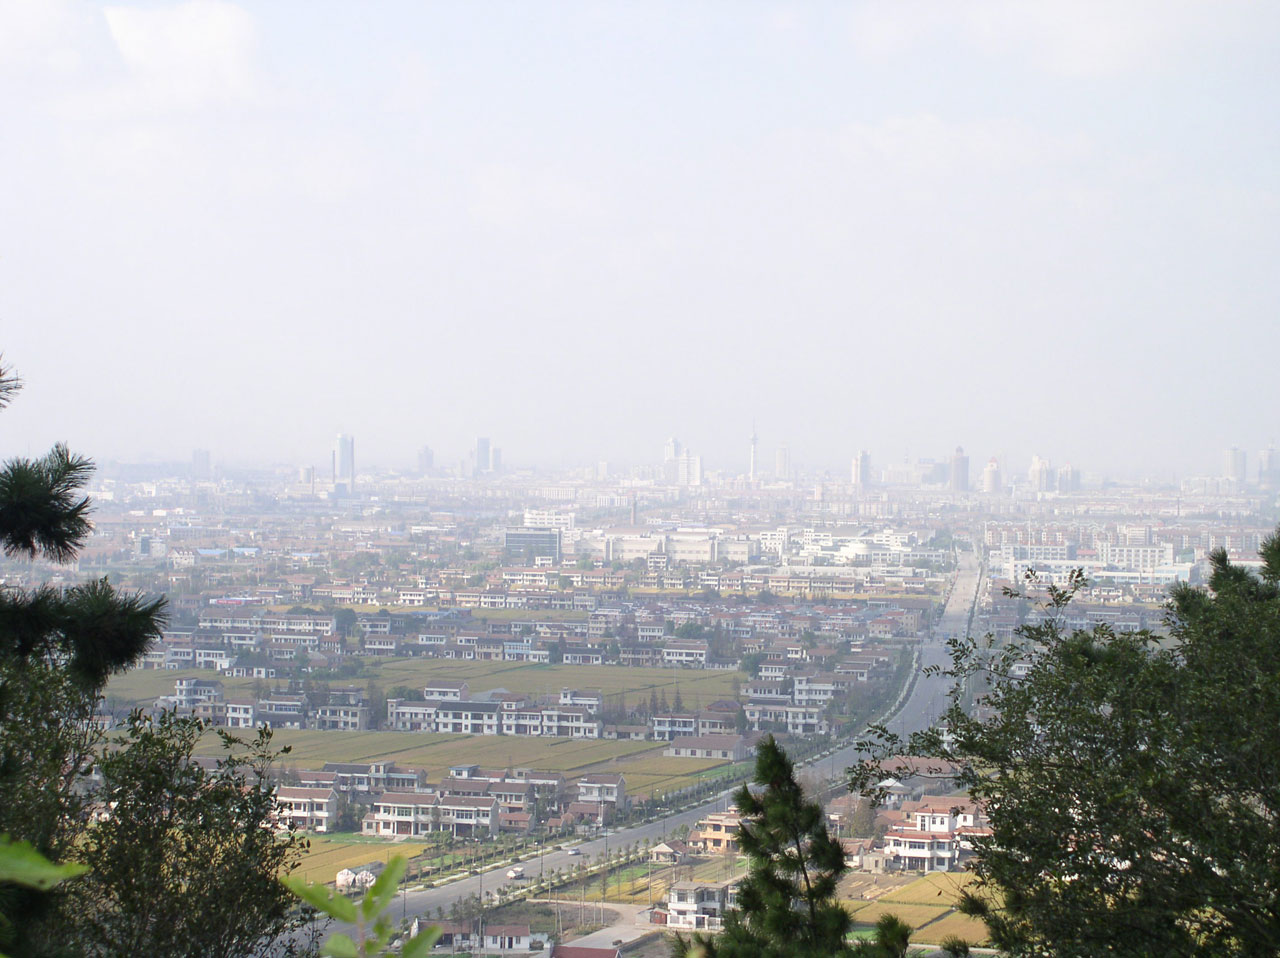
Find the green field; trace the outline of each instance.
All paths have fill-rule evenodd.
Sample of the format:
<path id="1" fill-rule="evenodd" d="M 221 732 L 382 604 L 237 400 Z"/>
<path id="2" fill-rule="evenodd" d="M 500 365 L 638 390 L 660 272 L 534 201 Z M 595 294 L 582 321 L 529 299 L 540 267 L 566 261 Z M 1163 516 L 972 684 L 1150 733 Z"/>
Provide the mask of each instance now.
<path id="1" fill-rule="evenodd" d="M 655 749 L 652 753 L 640 755 L 619 765 L 619 770 L 625 774 L 628 792 L 632 794 L 648 794 L 654 791 L 663 792 L 690 784 L 701 772 L 729 765 L 725 760 L 663 757 L 660 750 Z M 666 743 L 647 743 L 664 747 Z"/>
<path id="2" fill-rule="evenodd" d="M 569 777 L 605 769 L 627 773 L 625 757 L 661 749 L 665 743 L 505 736 L 478 736 L 393 732 L 343 732 L 281 729 L 274 732 L 273 743 L 278 746 L 290 746 L 292 752 L 283 760 L 286 764 L 306 768 L 319 768 L 325 761 L 342 762 L 394 761 L 402 765 L 427 769 L 430 780 L 439 781 L 452 765 L 477 764 L 487 768 L 526 767 L 563 772 Z"/>
<path id="3" fill-rule="evenodd" d="M 732 698 L 734 672 L 605 666 L 539 665 L 510 662 L 461 661 L 417 658 L 373 660 L 374 678 L 386 689 L 399 685 L 420 688 L 432 679 L 466 680 L 472 694 L 496 688 L 532 695 L 557 695 L 562 688 L 598 689 L 605 694 L 625 693 L 628 704 L 648 701 L 651 691 L 666 695 L 669 705 L 678 689 L 686 709 L 705 706 L 718 699 Z"/>
<path id="4" fill-rule="evenodd" d="M 568 779 L 593 771 L 614 771 L 626 774 L 629 793 L 636 797 L 692 785 L 702 773 L 728 765 L 722 761 L 663 758 L 664 743 L 602 740 L 484 737 L 398 732 L 301 732 L 281 729 L 275 733 L 275 744 L 292 748 L 284 763 L 297 767 L 319 769 L 326 762 L 394 761 L 402 765 L 426 768 L 431 781 L 439 781 L 453 764 L 478 764 L 488 768 L 527 767 L 563 772 Z M 557 696 L 562 688 L 598 689 L 607 695 L 622 692 L 629 704 L 647 702 L 654 691 L 672 705 L 678 690 L 685 708 L 696 708 L 733 695 L 734 672 L 527 664 L 518 663 L 461 661 L 415 658 L 365 659 L 366 671 L 351 684 L 377 683 L 385 692 L 398 686 L 421 688 L 430 681 L 444 679 L 466 681 L 473 694 L 497 688 L 533 696 Z M 117 709 L 150 704 L 160 696 L 173 694 L 175 680 L 183 676 L 221 680 L 226 697 L 249 697 L 260 680 L 223 678 L 212 670 L 184 669 L 180 670 L 135 670 L 113 677 L 106 690 L 108 702 Z"/>
<path id="5" fill-rule="evenodd" d="M 122 707 L 149 706 L 159 697 L 173 694 L 175 679 L 189 677 L 222 681 L 226 697 L 251 696 L 255 679 L 236 679 L 227 678 L 210 669 L 187 668 L 176 670 L 149 670 L 137 669 L 114 676 L 109 681 L 104 694 L 109 703 Z"/>
<path id="6" fill-rule="evenodd" d="M 386 691 L 400 685 L 420 689 L 429 681 L 442 679 L 466 681 L 472 694 L 499 688 L 532 696 L 558 695 L 562 688 L 597 689 L 605 694 L 624 693 L 628 704 L 647 703 L 652 692 L 665 696 L 671 705 L 678 689 L 686 708 L 699 708 L 719 699 L 732 698 L 735 672 L 599 666 L 539 665 L 508 662 L 459 661 L 422 658 L 365 658 L 362 675 L 345 683 L 363 685 L 373 680 Z M 228 679 L 211 670 L 193 668 L 176 670 L 134 670 L 111 678 L 105 693 L 109 701 L 121 706 L 149 705 L 159 696 L 173 694 L 175 680 L 183 676 L 221 680 L 227 697 L 251 695 L 256 679 Z"/>

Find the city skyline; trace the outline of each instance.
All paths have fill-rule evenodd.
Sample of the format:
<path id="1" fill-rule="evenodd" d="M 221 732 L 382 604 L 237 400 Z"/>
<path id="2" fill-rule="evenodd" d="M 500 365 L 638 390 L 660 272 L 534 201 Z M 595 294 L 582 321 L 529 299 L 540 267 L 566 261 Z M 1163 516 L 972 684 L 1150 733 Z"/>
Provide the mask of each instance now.
<path id="1" fill-rule="evenodd" d="M 0 347 L 28 386 L 0 441 L 0 456 L 37 454 L 56 438 L 99 460 L 187 459 L 196 445 L 223 461 L 325 463 L 317 454 L 339 432 L 360 436 L 362 463 L 401 461 L 411 434 L 453 462 L 481 435 L 501 436 L 504 461 L 550 468 L 593 460 L 638 461 L 674 431 L 712 468 L 748 472 L 744 431 L 755 418 L 761 474 L 784 443 L 794 463 L 844 472 L 858 447 L 885 461 L 964 449 L 1021 463 L 1051 445 L 1053 457 L 1117 476 L 1209 474 L 1233 444 L 1253 456 L 1277 439 L 1270 412 L 1280 399 L 1267 361 L 1280 350 L 1277 216 L 1280 10 L 1253 4 L 1038 4 L 1024 11 L 985 3 L 813 7 L 661 4 L 593 10 L 555 3 L 484 18 L 476 8 L 390 4 L 373 11 L 204 0 L 166 5 L 49 3 L 0 7 L 0 116 L 20 150 L 0 155 L 8 242 L 0 252 Z"/>

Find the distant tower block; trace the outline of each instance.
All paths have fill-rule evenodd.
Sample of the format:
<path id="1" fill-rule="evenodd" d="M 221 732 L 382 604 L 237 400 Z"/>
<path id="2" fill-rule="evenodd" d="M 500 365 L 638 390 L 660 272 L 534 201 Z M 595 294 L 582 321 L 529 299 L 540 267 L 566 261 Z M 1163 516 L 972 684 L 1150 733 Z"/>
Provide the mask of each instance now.
<path id="1" fill-rule="evenodd" d="M 333 457 L 333 484 L 346 483 L 349 489 L 354 487 L 356 469 L 355 464 L 354 437 L 344 434 L 339 434 L 335 441 Z"/>
<path id="2" fill-rule="evenodd" d="M 1002 480 L 998 460 L 993 457 L 988 462 L 983 471 L 982 481 L 984 494 L 994 495 L 1002 492 Z"/>
<path id="3" fill-rule="evenodd" d="M 871 464 L 869 451 L 861 450 L 853 460 L 851 474 L 852 483 L 857 487 L 865 488 L 871 485 Z"/>
<path id="4" fill-rule="evenodd" d="M 757 456 L 758 438 L 753 420 L 752 432 L 750 438 L 749 480 L 753 482 L 757 479 Z"/>
<path id="5" fill-rule="evenodd" d="M 969 460 L 962 447 L 957 446 L 951 461 L 950 478 L 950 491 L 954 493 L 966 493 L 969 488 Z"/>
<path id="6" fill-rule="evenodd" d="M 780 480 L 785 480 L 790 479 L 791 470 L 789 452 L 788 446 L 784 445 L 778 448 L 775 455 L 775 477 Z"/>
<path id="7" fill-rule="evenodd" d="M 1232 447 L 1224 453 L 1224 477 L 1235 482 L 1242 483 L 1246 480 L 1246 452 L 1238 447 Z"/>

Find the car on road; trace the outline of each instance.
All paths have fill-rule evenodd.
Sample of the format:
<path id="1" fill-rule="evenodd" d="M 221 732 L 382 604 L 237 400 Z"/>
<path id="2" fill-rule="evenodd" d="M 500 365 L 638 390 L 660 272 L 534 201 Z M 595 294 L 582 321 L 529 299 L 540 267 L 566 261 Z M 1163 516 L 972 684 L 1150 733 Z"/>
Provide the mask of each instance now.
<path id="1" fill-rule="evenodd" d="M 525 876 L 525 869 L 519 865 L 508 870 L 505 876 L 509 879 L 523 879 Z"/>
<path id="2" fill-rule="evenodd" d="M 580 848 L 572 847 L 567 850 L 567 854 L 571 856 L 577 856 L 581 854 Z"/>

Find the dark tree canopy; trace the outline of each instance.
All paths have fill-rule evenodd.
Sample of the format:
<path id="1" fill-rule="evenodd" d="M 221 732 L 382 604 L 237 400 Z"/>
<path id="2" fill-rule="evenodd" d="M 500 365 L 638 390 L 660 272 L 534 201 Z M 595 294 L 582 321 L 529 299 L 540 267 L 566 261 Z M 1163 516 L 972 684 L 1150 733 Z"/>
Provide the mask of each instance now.
<path id="1" fill-rule="evenodd" d="M 98 737 L 91 718 L 106 677 L 136 662 L 159 630 L 164 602 L 116 592 L 104 579 L 64 590 L 0 588 L 0 832 L 30 843 L 42 855 L 59 859 L 73 850 L 83 823 L 84 796 L 76 784 L 91 761 Z M 11 459 L 0 466 L 0 543 L 7 555 L 64 563 L 74 558 L 90 532 L 89 502 L 79 491 L 91 472 L 93 463 L 59 445 L 41 459 Z M 80 885 L 72 881 L 51 894 L 13 886 L 0 886 L 0 949 L 20 941 L 28 954 L 34 954 L 60 900 Z M 0 409 L 10 402 L 21 384 L 7 368 L 0 368 Z"/>
<path id="2" fill-rule="evenodd" d="M 1214 553 L 1208 590 L 1177 586 L 1168 605 L 1168 634 L 1117 633 L 1104 626 L 1073 632 L 1062 627 L 1062 614 L 1082 580 L 1050 590 L 1045 623 L 1022 629 L 1016 641 L 1002 648 L 962 639 L 951 644 L 957 692 L 940 728 L 914 737 L 906 751 L 955 763 L 971 796 L 985 803 L 993 834 L 978 841 L 973 869 L 982 883 L 963 908 L 987 921 L 993 942 L 1012 955 L 1255 955 L 1280 953 L 1280 545 L 1274 535 L 1264 543 L 1260 575 L 1231 564 L 1223 552 Z M 878 773 L 875 760 L 903 746 L 881 730 L 878 753 L 854 773 L 854 787 L 869 788 Z M 980 692 L 983 709 L 971 715 L 960 706 L 963 688 Z M 1014 664 L 1032 663 L 1025 677 L 1015 678 Z"/>
<path id="3" fill-rule="evenodd" d="M 672 948 L 679 954 L 699 954 L 714 958 L 829 958 L 852 953 L 845 940 L 853 920 L 835 896 L 837 883 L 846 866 L 842 845 L 829 832 L 821 804 L 806 799 L 794 773 L 793 764 L 771 735 L 758 744 L 754 787 L 744 785 L 734 796 L 743 820 L 738 833 L 738 846 L 750 861 L 750 870 L 738 888 L 738 910 L 728 912 L 720 937 L 695 935 L 691 941 L 676 937 Z"/>
<path id="4" fill-rule="evenodd" d="M 303 837 L 274 830 L 277 806 L 270 770 L 275 757 L 268 728 L 246 741 L 218 729 L 224 755 L 212 770 L 193 759 L 205 725 L 196 718 L 178 718 L 167 711 L 153 720 L 134 713 L 121 744 L 100 760 L 104 786 L 98 796 L 112 811 L 107 819 L 86 832 L 79 858 L 91 868 L 74 901 L 87 919 L 74 936 L 86 955 L 146 955 L 158 958 L 226 958 L 278 954 L 288 946 L 281 938 L 297 926 L 291 895 L 277 880 L 296 864 L 307 847 Z"/>

